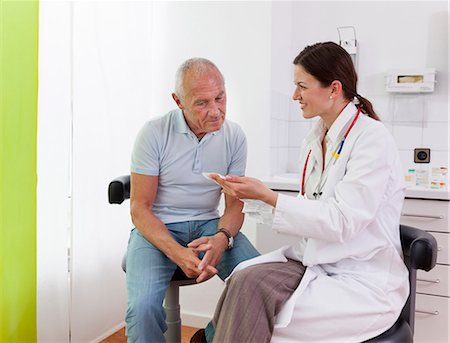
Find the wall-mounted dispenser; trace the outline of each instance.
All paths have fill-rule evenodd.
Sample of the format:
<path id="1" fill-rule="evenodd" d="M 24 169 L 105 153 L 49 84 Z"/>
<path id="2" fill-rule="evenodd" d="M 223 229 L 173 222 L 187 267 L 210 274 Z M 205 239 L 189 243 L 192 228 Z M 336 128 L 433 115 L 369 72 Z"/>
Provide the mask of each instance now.
<path id="1" fill-rule="evenodd" d="M 424 93 L 433 92 L 435 87 L 436 79 L 436 73 L 435 68 L 424 68 L 420 69 L 411 69 L 393 70 L 387 73 L 386 78 L 386 91 L 390 92 L 405 93 Z"/>
<path id="2" fill-rule="evenodd" d="M 356 29 L 352 26 L 342 26 L 337 28 L 339 39 L 339 45 L 345 49 L 349 53 L 351 57 L 356 70 L 357 70 L 357 63 L 358 43 L 356 37 Z"/>

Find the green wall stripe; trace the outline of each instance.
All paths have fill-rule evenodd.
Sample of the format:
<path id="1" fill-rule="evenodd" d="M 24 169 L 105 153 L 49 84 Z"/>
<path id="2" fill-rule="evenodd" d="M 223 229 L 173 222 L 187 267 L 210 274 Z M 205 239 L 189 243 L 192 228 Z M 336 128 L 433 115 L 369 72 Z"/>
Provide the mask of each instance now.
<path id="1" fill-rule="evenodd" d="M 38 50 L 38 0 L 24 1 L 0 0 L 0 258 L 0 342 L 33 342 L 37 340 L 36 327 L 36 165 Z"/>

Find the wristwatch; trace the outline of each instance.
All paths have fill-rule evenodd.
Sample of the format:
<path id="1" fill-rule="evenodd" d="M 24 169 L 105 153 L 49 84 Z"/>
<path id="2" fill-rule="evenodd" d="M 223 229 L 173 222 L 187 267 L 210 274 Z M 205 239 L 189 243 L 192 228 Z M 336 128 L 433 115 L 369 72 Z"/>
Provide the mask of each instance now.
<path id="1" fill-rule="evenodd" d="M 224 234 L 225 234 L 228 239 L 228 249 L 232 249 L 234 244 L 234 239 L 230 232 L 227 229 L 221 228 L 217 231 L 218 233 L 220 232 Z"/>

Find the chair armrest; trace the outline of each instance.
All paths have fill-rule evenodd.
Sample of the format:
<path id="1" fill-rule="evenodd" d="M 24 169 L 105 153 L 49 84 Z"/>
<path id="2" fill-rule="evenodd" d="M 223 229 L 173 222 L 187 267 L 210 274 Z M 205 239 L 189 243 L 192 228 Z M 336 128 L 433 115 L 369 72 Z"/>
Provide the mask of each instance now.
<path id="1" fill-rule="evenodd" d="M 403 250 L 404 254 L 409 257 L 409 260 L 413 269 L 419 269 L 427 271 L 431 270 L 436 265 L 437 251 L 437 243 L 435 238 L 428 232 L 415 228 L 404 225 L 400 225 L 400 232 Z"/>
<path id="2" fill-rule="evenodd" d="M 130 175 L 125 175 L 116 178 L 109 183 L 108 190 L 108 200 L 110 204 L 121 204 L 125 200 L 130 198 Z"/>

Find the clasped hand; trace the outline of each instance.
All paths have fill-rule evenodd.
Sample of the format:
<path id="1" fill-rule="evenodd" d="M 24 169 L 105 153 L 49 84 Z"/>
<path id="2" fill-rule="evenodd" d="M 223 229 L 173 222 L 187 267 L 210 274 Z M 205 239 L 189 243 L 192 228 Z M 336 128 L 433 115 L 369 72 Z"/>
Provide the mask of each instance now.
<path id="1" fill-rule="evenodd" d="M 197 268 L 200 272 L 196 280 L 199 283 L 207 280 L 219 272 L 217 270 L 215 267 L 219 263 L 224 251 L 226 250 L 228 245 L 226 236 L 222 234 L 217 235 L 201 237 L 189 243 L 188 247 L 198 256 L 202 251 L 204 254 L 203 258 L 197 266 Z"/>
<path id="2" fill-rule="evenodd" d="M 196 278 L 196 282 L 199 283 L 206 281 L 218 273 L 216 266 L 219 263 L 223 253 L 227 247 L 227 240 L 225 235 L 222 234 L 218 235 L 201 237 L 189 243 L 187 248 L 182 248 L 178 254 L 177 259 L 175 261 L 189 278 Z M 198 256 L 202 251 L 204 255 L 201 261 Z"/>

